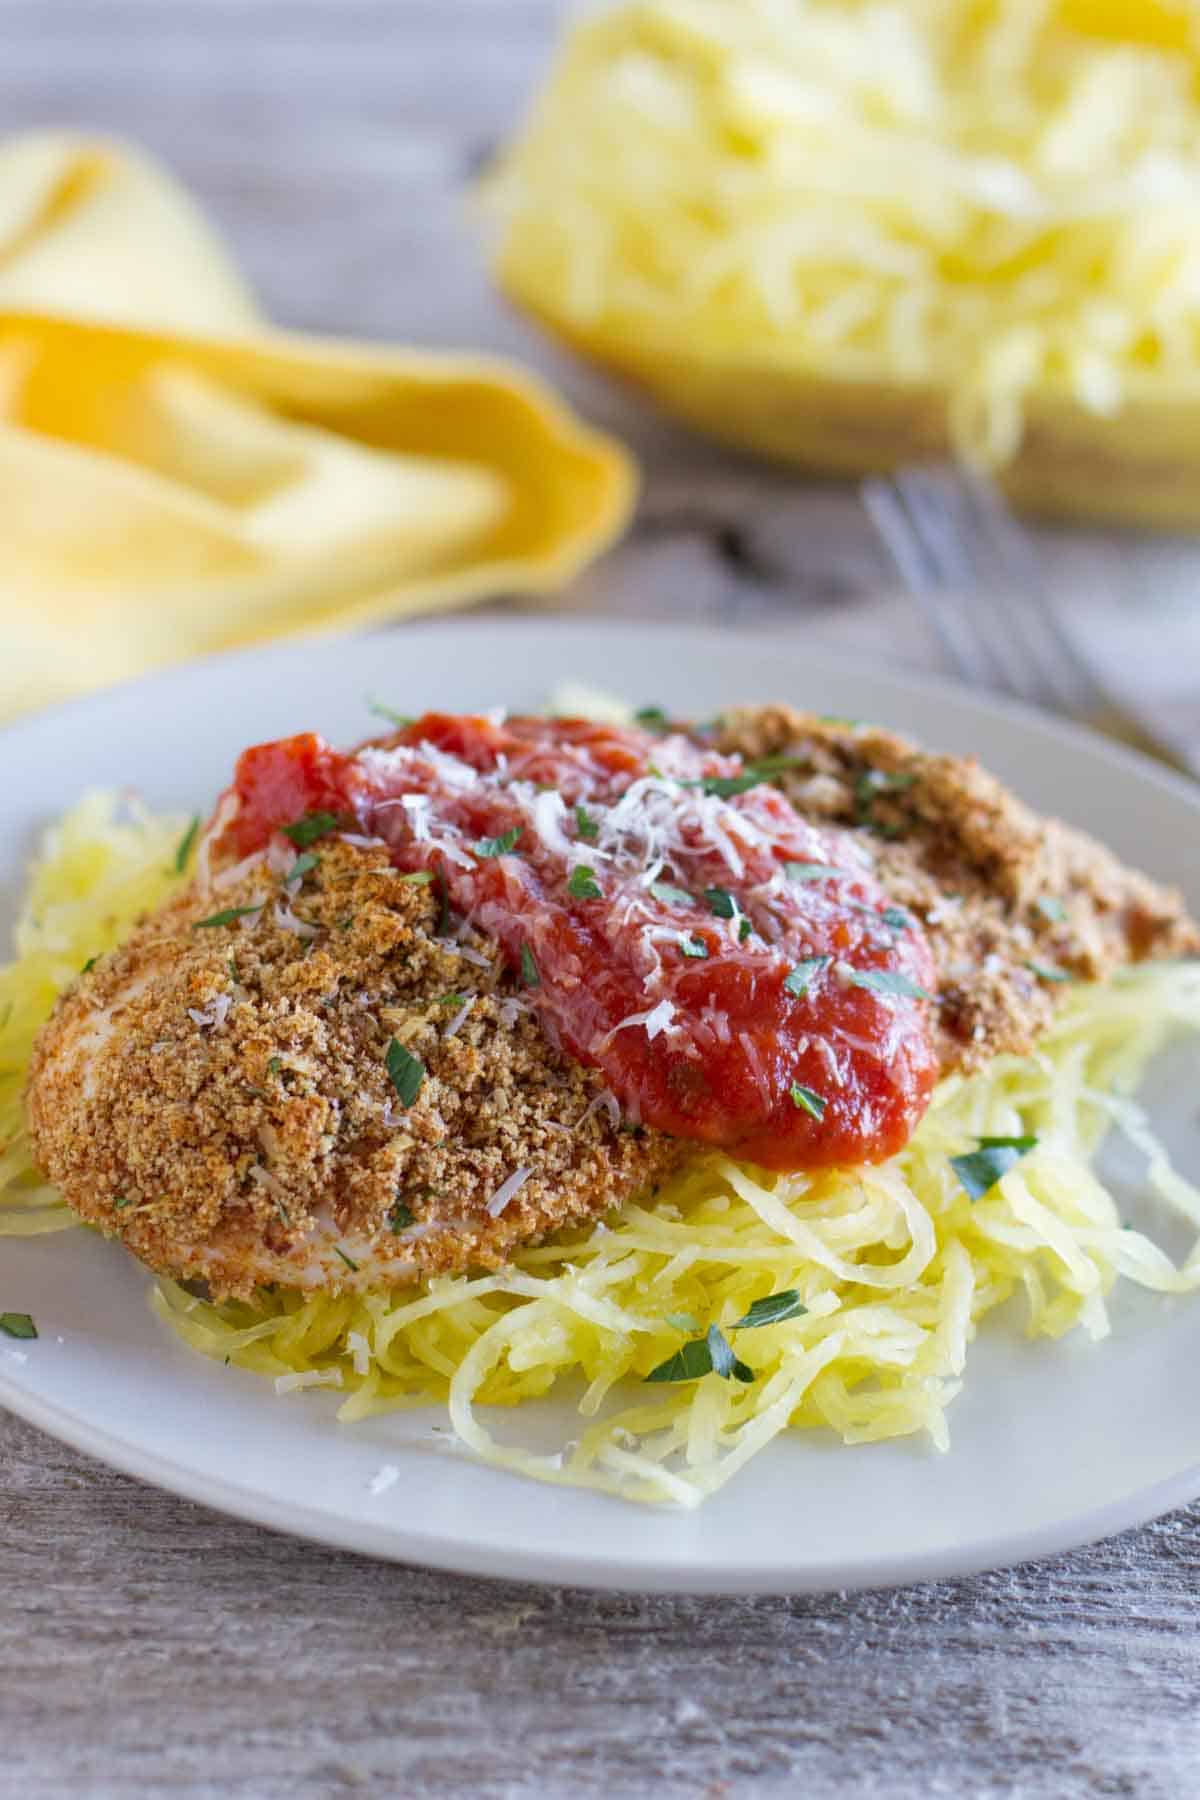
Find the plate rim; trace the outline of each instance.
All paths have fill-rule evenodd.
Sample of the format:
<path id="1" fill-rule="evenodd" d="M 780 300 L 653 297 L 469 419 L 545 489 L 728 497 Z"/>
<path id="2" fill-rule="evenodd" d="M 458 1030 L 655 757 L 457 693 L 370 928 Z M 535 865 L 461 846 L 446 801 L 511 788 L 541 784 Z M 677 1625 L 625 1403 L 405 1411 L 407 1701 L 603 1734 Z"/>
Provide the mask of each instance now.
<path id="1" fill-rule="evenodd" d="M 1053 1524 L 963 1546 L 960 1553 L 931 1549 L 906 1555 L 902 1565 L 882 1554 L 810 1570 L 782 1563 L 748 1570 L 731 1563 L 678 1563 L 634 1568 L 616 1556 L 560 1551 L 553 1543 L 535 1550 L 505 1549 L 430 1536 L 404 1526 L 384 1525 L 324 1512 L 298 1501 L 274 1501 L 257 1490 L 207 1474 L 197 1475 L 167 1457 L 144 1451 L 16 1385 L 0 1371 L 0 1404 L 32 1426 L 117 1471 L 188 1502 L 288 1537 L 358 1555 L 470 1577 L 599 1591 L 708 1596 L 814 1595 L 887 1589 L 1000 1571 L 1078 1549 L 1146 1523 L 1200 1496 L 1200 1461 L 1159 1482 Z M 621 1508 L 632 1504 L 600 1495 Z"/>

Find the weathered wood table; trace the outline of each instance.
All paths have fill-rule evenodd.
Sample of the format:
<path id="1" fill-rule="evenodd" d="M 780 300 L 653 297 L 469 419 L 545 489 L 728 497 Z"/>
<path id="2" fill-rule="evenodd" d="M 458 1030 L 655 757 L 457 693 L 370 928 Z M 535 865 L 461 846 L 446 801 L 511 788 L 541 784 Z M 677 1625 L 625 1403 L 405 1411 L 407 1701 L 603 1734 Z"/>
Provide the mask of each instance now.
<path id="1" fill-rule="evenodd" d="M 1200 1794 L 1200 1506 L 1091 1550 L 1013 1572 L 891 1593 L 810 1600 L 692 1601 L 525 1588 L 386 1566 L 276 1537 L 139 1486 L 0 1415 L 0 1793 L 23 1796 L 426 1794 L 676 1796 L 1135 1796 L 1143 1800 Z M 518 113 L 563 7 L 546 0 L 0 0 L 0 114 L 7 128 L 71 122 L 136 137 L 170 160 L 220 222 L 276 318 L 299 327 L 516 351 L 548 368 L 592 417 L 621 431 L 642 453 L 648 481 L 637 531 L 564 602 L 587 610 L 721 620 L 738 628 L 801 634 L 894 663 L 938 667 L 940 651 L 910 606 L 888 590 L 885 564 L 850 489 L 801 484 L 704 447 L 549 351 L 491 297 L 464 187 Z M 1160 635 L 1123 609 L 1149 577 L 1180 631 L 1197 558 L 1187 547 L 1060 533 L 1041 544 L 1086 641 L 1115 660 Z"/>

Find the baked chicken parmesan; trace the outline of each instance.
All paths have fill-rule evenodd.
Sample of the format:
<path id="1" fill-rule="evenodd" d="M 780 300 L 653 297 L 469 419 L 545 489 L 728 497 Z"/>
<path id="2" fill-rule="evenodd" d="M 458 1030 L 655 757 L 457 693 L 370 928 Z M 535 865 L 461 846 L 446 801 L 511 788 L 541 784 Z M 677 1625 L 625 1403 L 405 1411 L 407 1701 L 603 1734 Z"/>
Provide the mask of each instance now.
<path id="1" fill-rule="evenodd" d="M 1196 956 L 1200 939 L 1180 900 L 1068 826 L 1036 816 L 973 762 L 925 753 L 888 732 L 757 706 L 700 727 L 649 714 L 620 727 L 571 718 L 427 715 L 346 753 L 308 735 L 247 749 L 196 846 L 193 879 L 65 991 L 34 1045 L 25 1101 L 35 1161 L 82 1219 L 121 1240 L 151 1268 L 222 1300 L 268 1286 L 332 1295 L 392 1291 L 423 1279 L 505 1267 L 518 1252 L 654 1194 L 696 1158 L 715 1155 L 781 1175 L 884 1167 L 913 1139 L 940 1082 L 1033 1051 L 1078 983 L 1102 982 L 1125 964 Z"/>

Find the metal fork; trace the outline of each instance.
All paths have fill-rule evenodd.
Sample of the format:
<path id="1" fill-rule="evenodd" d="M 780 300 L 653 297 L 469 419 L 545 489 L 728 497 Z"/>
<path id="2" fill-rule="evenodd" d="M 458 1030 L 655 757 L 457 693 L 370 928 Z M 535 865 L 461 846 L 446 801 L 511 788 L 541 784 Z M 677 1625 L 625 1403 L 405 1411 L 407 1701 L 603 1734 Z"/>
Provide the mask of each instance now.
<path id="1" fill-rule="evenodd" d="M 937 465 L 903 470 L 891 479 L 873 478 L 862 483 L 861 498 L 906 587 L 938 633 L 957 672 L 969 683 L 1087 724 L 1194 776 L 1200 776 L 1200 743 L 1169 742 L 1151 733 L 1107 692 L 1086 665 L 1064 629 L 1034 545 L 993 485 L 973 471 Z"/>

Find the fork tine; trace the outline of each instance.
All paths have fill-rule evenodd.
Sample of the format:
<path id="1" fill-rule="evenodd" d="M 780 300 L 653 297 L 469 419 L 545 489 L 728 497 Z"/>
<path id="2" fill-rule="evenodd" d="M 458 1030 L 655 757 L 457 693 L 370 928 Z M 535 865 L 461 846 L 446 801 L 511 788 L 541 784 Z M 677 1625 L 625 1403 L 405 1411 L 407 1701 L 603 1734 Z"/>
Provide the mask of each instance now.
<path id="1" fill-rule="evenodd" d="M 1150 734 L 1137 716 L 1112 701 L 1063 626 L 1034 546 L 991 483 L 982 475 L 944 465 L 901 471 L 893 481 L 873 477 L 859 488 L 862 501 L 909 592 L 935 628 L 959 673 L 972 684 L 989 687 L 1084 721 L 1180 770 L 1200 776 L 1200 740 L 1190 708 L 1183 722 Z"/>
<path id="2" fill-rule="evenodd" d="M 900 471 L 894 484 L 921 547 L 919 567 L 925 579 L 941 583 L 938 610 L 946 622 L 954 613 L 959 644 L 970 634 L 973 654 L 955 659 L 970 679 L 1047 709 L 1079 715 L 1093 713 L 1105 700 L 1060 625 L 1033 547 L 1009 512 L 997 491 L 982 477 L 943 464 Z M 930 595 L 922 596 L 929 611 Z"/>
<path id="3" fill-rule="evenodd" d="M 913 516 L 900 487 L 881 477 L 864 480 L 860 490 L 863 503 L 908 592 L 918 602 L 943 645 L 956 671 L 972 685 L 988 687 L 994 682 L 990 661 L 966 614 L 953 597 L 934 549 L 927 544 L 924 527 L 919 518 Z"/>
<path id="4" fill-rule="evenodd" d="M 1010 615 L 1058 695 L 1060 708 L 1076 715 L 1087 715 L 1106 705 L 1106 696 L 1063 626 L 1034 544 L 1010 512 L 995 486 L 976 471 L 964 471 L 961 479 L 965 499 L 974 516 L 980 538 L 989 543 L 995 563 L 1005 573 L 1005 591 L 1012 597 Z"/>
<path id="5" fill-rule="evenodd" d="M 1014 633 L 1009 627 L 1010 600 L 1007 570 L 998 564 L 993 542 L 970 512 L 962 485 L 955 471 L 938 466 L 901 472 L 896 481 L 906 500 L 910 516 L 916 520 L 948 591 L 947 600 L 973 632 L 989 671 L 985 685 L 1036 705 L 1053 708 L 1062 705 L 1055 688 L 1047 678 L 1040 659 L 1028 648 L 1025 633 Z"/>

